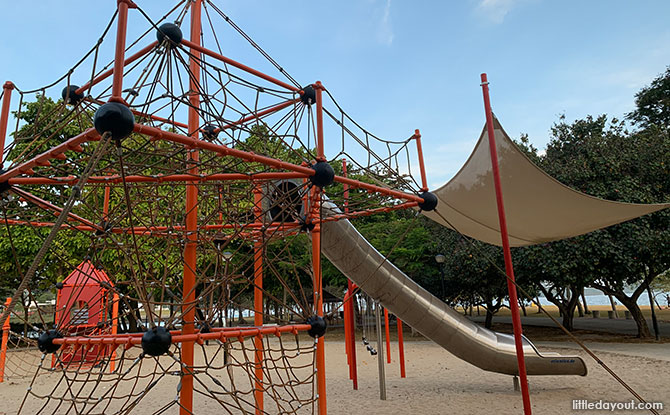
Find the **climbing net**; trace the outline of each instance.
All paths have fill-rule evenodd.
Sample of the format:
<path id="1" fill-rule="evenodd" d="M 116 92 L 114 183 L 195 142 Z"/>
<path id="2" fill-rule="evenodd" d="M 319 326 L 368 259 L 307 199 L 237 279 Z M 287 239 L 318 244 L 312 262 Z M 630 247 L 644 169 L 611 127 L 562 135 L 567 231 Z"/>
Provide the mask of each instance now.
<path id="1" fill-rule="evenodd" d="M 323 297 L 320 243 L 322 222 L 363 217 L 377 212 L 428 206 L 424 173 L 417 182 L 410 166 L 422 165 L 419 131 L 394 141 L 378 138 L 353 121 L 320 82 L 301 86 L 210 0 L 182 1 L 156 21 L 134 3 L 123 0 L 96 44 L 66 75 L 44 88 L 26 91 L 8 82 L 3 89 L 3 103 L 18 94 L 11 143 L 3 150 L 4 168 L 0 174 L 2 237 L 9 242 L 0 247 L 6 274 L 12 277 L 14 301 L 25 292 L 35 297 L 57 292 L 53 313 L 37 310 L 30 322 L 42 354 L 34 365 L 27 394 L 18 407 L 18 413 L 167 413 L 179 409 L 180 413 L 272 413 L 325 412 L 325 390 Z M 270 70 L 278 70 L 283 81 L 224 56 L 215 27 L 227 26 L 246 40 L 252 52 L 259 52 Z M 114 60 L 101 64 L 114 22 L 117 30 Z M 128 21 L 147 30 L 133 42 L 124 42 Z"/>

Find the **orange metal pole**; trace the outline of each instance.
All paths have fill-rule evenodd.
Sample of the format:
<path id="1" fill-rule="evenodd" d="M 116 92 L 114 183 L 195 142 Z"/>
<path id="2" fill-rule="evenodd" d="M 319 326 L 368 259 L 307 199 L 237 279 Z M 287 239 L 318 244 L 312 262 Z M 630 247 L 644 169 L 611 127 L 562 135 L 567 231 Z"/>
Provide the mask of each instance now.
<path id="1" fill-rule="evenodd" d="M 198 187 L 194 182 L 186 185 L 186 242 L 184 253 L 182 319 L 183 317 L 182 334 L 187 335 L 195 332 L 194 320 L 195 316 L 196 295 L 195 290 L 198 239 L 197 235 L 198 221 Z M 194 341 L 187 341 L 182 344 L 181 362 L 183 366 L 182 373 L 180 397 L 180 415 L 188 415 L 193 413 L 193 376 L 191 372 L 194 360 Z M 189 65 L 191 75 L 190 82 L 190 89 L 191 93 L 189 97 L 190 105 L 188 112 L 188 123 L 192 138 L 197 140 L 200 122 L 198 111 L 200 104 L 199 90 L 200 72 L 199 62 L 200 54 L 192 49 Z M 191 39 L 198 45 L 201 37 L 201 0 L 197 0 L 191 6 Z M 198 169 L 199 153 L 197 149 L 188 149 L 189 174 L 198 175 Z"/>
<path id="2" fill-rule="evenodd" d="M 358 390 L 357 369 L 356 340 L 355 339 L 356 334 L 355 332 L 356 328 L 355 317 L 355 285 L 348 279 L 348 292 L 350 293 L 349 308 L 349 319 L 351 324 L 350 337 L 346 340 L 350 343 L 351 359 L 351 368 L 353 385 L 353 389 Z"/>
<path id="3" fill-rule="evenodd" d="M 6 356 L 10 326 L 10 319 L 8 315 L 8 317 L 3 325 L 2 330 L 3 332 L 2 337 L 2 341 L 0 349 L 0 383 L 4 382 L 4 377 Z M 5 304 L 5 307 L 9 307 L 11 303 L 11 297 L 7 297 Z"/>
<path id="4" fill-rule="evenodd" d="M 322 93 L 323 87 L 320 81 L 317 81 L 314 86 L 316 97 L 316 111 L 317 133 L 317 161 L 324 161 L 326 160 L 324 152 L 324 138 L 323 115 L 323 110 Z"/>
<path id="5" fill-rule="evenodd" d="M 83 151 L 80 144 L 91 141 L 100 141 L 100 136 L 94 128 L 90 128 L 78 135 L 67 140 L 62 143 L 31 159 L 6 171 L 0 175 L 0 182 L 7 180 L 19 175 L 24 174 L 30 175 L 34 174 L 33 167 L 49 165 L 49 160 L 54 159 L 60 159 L 65 160 L 68 158 L 63 154 L 67 151 Z"/>
<path id="6" fill-rule="evenodd" d="M 352 380 L 351 360 L 350 353 L 350 345 L 349 341 L 350 333 L 349 310 L 348 311 L 349 303 L 349 293 L 347 292 L 344 297 L 343 304 L 344 323 L 345 339 L 345 352 L 347 359 L 347 363 L 349 367 L 349 376 Z"/>
<path id="7" fill-rule="evenodd" d="M 486 117 L 487 130 L 495 189 L 496 198 L 506 271 L 507 277 L 507 285 L 509 297 L 510 308 L 512 315 L 513 328 L 516 350 L 524 411 L 525 415 L 530 415 L 532 412 L 527 380 L 527 376 L 523 350 L 522 335 L 522 331 L 516 287 L 514 283 L 515 280 L 506 222 L 499 168 L 492 112 L 490 103 L 488 82 L 486 73 L 481 73 L 481 79 Z"/>
<path id="8" fill-rule="evenodd" d="M 4 160 L 4 149 L 9 115 L 9 111 L 11 100 L 11 94 L 14 88 L 14 84 L 8 80 L 3 86 L 4 92 L 2 107 L 0 114 L 0 168 L 2 167 Z"/>
<path id="9" fill-rule="evenodd" d="M 128 15 L 128 0 L 118 0 L 118 10 L 117 31 L 115 55 L 113 73 L 112 95 L 110 101 L 124 102 L 123 101 L 121 96 L 123 87 L 123 70 L 125 62 L 125 56 L 126 38 Z"/>
<path id="10" fill-rule="evenodd" d="M 118 315 L 119 295 L 114 292 L 112 302 L 112 311 L 111 334 L 114 336 L 116 336 L 118 332 Z M 111 357 L 110 368 L 110 372 L 113 372 L 115 369 L 116 349 L 113 350 Z"/>
<path id="11" fill-rule="evenodd" d="M 421 140 L 421 135 L 419 129 L 416 129 L 415 132 L 414 137 L 416 141 L 417 146 L 417 150 L 419 162 L 420 171 L 421 175 L 422 185 L 421 191 L 427 191 L 428 189 L 426 174 L 422 149 Z"/>
<path id="12" fill-rule="evenodd" d="M 94 78 L 92 82 L 88 82 L 81 87 L 80 87 L 74 92 L 77 94 L 83 94 L 84 92 L 108 77 L 114 73 L 116 69 L 116 64 L 114 67 L 102 73 Z M 121 67 L 122 68 L 140 58 L 155 48 L 158 43 L 156 40 L 139 51 L 132 55 L 126 59 Z M 125 37 L 124 40 L 125 43 Z"/>
<path id="13" fill-rule="evenodd" d="M 404 349 L 403 328 L 403 324 L 401 320 L 397 317 L 397 325 L 399 354 L 400 370 L 401 378 L 406 378 L 405 365 Z"/>
<path id="14" fill-rule="evenodd" d="M 320 229 L 321 225 L 317 223 L 312 231 L 312 252 L 314 283 L 314 302 L 318 316 L 323 317 L 323 295 L 321 265 L 321 252 Z M 317 341 L 316 361 L 317 375 L 318 407 L 319 411 L 319 415 L 327 415 L 326 388 L 325 365 L 325 344 L 324 337 L 320 336 Z M 315 194 L 320 195 L 320 191 L 315 189 Z"/>
<path id="15" fill-rule="evenodd" d="M 386 348 L 387 362 L 389 364 L 391 363 L 391 359 L 390 338 L 389 317 L 388 309 L 384 308 L 385 331 L 386 344 Z"/>
<path id="16" fill-rule="evenodd" d="M 294 92 L 299 92 L 301 89 L 286 83 L 247 66 L 210 50 L 203 47 L 198 43 L 184 39 L 180 42 L 185 46 L 204 54 L 224 62 L 230 65 L 254 75 L 260 78 Z"/>
<path id="17" fill-rule="evenodd" d="M 263 245 L 260 235 L 254 243 L 254 324 L 257 328 L 263 326 Z M 260 415 L 264 413 L 263 364 L 263 337 L 259 334 L 254 338 L 255 350 L 255 385 L 254 392 L 256 407 L 255 414 Z M 255 220 L 259 223 L 263 222 L 261 205 L 262 201 L 262 190 L 257 186 L 254 187 L 254 212 Z"/>
<path id="18" fill-rule="evenodd" d="M 312 193 L 313 197 L 312 201 L 313 217 L 317 218 L 319 222 L 315 226 L 312 232 L 312 251 L 314 282 L 314 303 L 316 310 L 318 316 L 323 317 L 323 290 L 321 260 L 321 227 L 320 223 L 321 219 L 321 189 L 317 187 L 312 187 Z M 318 401 L 319 415 L 327 415 L 327 410 L 326 387 L 325 364 L 325 340 L 322 335 L 317 341 L 316 361 Z M 322 101 L 322 85 L 318 80 L 315 85 L 316 95 L 317 151 L 317 161 L 325 161 L 324 144 L 323 110 Z"/>
<path id="19" fill-rule="evenodd" d="M 351 290 L 348 290 L 344 302 L 344 313 L 345 335 L 345 351 L 347 355 L 347 362 L 349 366 L 350 377 L 353 381 L 353 369 L 351 365 L 351 345 L 350 338 L 352 334 L 351 332 L 353 325 L 350 319 L 349 307 L 351 307 Z M 343 186 L 344 194 L 343 192 L 344 200 L 344 210 L 345 214 L 348 214 L 349 185 L 345 183 Z M 347 177 L 347 164 L 346 159 L 342 158 L 342 172 L 344 177 Z M 351 284 L 348 278 L 348 285 L 352 285 Z"/>
<path id="20" fill-rule="evenodd" d="M 103 219 L 104 221 L 108 221 L 109 208 L 111 189 L 109 185 L 105 186 L 104 194 L 103 209 Z"/>

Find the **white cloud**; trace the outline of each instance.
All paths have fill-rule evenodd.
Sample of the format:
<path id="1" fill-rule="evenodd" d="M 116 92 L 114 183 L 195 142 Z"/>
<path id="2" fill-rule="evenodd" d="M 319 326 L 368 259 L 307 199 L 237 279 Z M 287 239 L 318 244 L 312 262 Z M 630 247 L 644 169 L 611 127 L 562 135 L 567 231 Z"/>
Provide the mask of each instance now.
<path id="1" fill-rule="evenodd" d="M 379 42 L 386 45 L 390 46 L 392 44 L 394 36 L 392 24 L 391 19 L 391 0 L 386 0 L 378 26 L 376 35 Z"/>
<path id="2" fill-rule="evenodd" d="M 518 0 L 481 0 L 476 8 L 476 12 L 487 19 L 496 24 L 501 24 L 504 20 L 506 16 L 514 7 L 521 2 Z"/>

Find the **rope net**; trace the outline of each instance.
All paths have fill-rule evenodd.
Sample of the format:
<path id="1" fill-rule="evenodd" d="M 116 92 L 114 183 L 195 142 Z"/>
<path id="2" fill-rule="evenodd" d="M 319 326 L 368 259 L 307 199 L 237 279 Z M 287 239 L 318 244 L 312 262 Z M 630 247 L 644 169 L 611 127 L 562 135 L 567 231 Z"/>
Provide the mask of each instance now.
<path id="1" fill-rule="evenodd" d="M 305 333 L 313 328 L 308 319 L 323 314 L 319 253 L 310 235 L 323 221 L 360 218 L 377 212 L 417 207 L 420 186 L 411 173 L 417 157 L 416 133 L 395 141 L 381 139 L 358 125 L 320 84 L 301 86 L 213 3 L 203 0 L 201 48 L 191 41 L 171 42 L 165 23 L 181 26 L 194 2 L 182 1 L 155 22 L 139 8 L 129 15 L 131 25 L 147 27 L 140 37 L 126 45 L 122 97 L 113 96 L 112 62 L 102 63 L 118 13 L 114 14 L 94 47 L 65 75 L 53 83 L 37 90 L 5 89 L 12 96 L 12 142 L 4 149 L 0 185 L 0 255 L 9 260 L 0 263 L 0 270 L 9 280 L 7 294 L 13 295 L 11 323 L 25 326 L 21 334 L 10 333 L 5 376 L 27 376 L 30 384 L 17 412 L 28 414 L 75 413 L 79 414 L 172 413 L 178 409 L 187 413 L 311 413 L 318 401 L 316 341 Z M 216 28 L 229 25 L 283 80 L 259 73 L 224 56 Z M 99 109 L 120 97 L 135 117 L 135 131 L 122 139 L 94 128 Z M 329 187 L 315 180 L 317 163 L 328 163 L 336 178 Z M 145 334 L 170 335 L 166 349 L 153 353 Z M 199 402 L 194 408 L 183 406 L 179 397 L 187 388 Z M 322 207 L 325 198 L 343 209 Z M 44 346 L 40 353 L 34 348 L 38 337 Z M 11 315 L 4 313 L 0 325 Z"/>

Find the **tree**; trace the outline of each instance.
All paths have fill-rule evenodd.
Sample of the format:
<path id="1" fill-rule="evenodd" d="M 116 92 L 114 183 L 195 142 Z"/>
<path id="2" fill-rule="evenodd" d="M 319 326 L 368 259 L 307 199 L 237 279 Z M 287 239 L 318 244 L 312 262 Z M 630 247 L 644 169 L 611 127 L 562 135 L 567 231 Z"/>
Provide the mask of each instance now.
<path id="1" fill-rule="evenodd" d="M 635 95 L 635 103 L 637 108 L 633 111 L 627 114 L 627 118 L 631 119 L 634 123 L 644 129 L 656 127 L 667 131 L 670 127 L 670 65 L 664 73 L 660 75 L 652 81 L 650 85 L 643 88 Z"/>
<path id="2" fill-rule="evenodd" d="M 603 115 L 596 118 L 590 116 L 570 124 L 565 123 L 563 117 L 552 129 L 553 136 L 541 161 L 543 169 L 563 183 L 585 193 L 606 199 L 626 202 L 649 203 L 669 201 L 670 183 L 666 162 L 670 156 L 670 142 L 668 135 L 655 128 L 629 133 L 621 121 L 614 119 L 608 122 L 607 117 Z M 614 296 L 629 309 L 638 326 L 639 337 L 650 337 L 649 329 L 637 303 L 639 297 L 658 274 L 666 270 L 670 264 L 670 212 L 662 211 L 598 231 L 575 239 L 574 252 L 562 259 L 569 267 L 575 264 L 574 258 L 588 258 L 595 266 L 585 280 L 591 279 L 590 285 Z M 633 288 L 632 295 L 626 292 L 629 287 Z"/>

